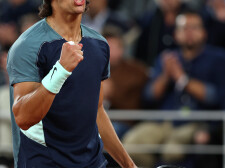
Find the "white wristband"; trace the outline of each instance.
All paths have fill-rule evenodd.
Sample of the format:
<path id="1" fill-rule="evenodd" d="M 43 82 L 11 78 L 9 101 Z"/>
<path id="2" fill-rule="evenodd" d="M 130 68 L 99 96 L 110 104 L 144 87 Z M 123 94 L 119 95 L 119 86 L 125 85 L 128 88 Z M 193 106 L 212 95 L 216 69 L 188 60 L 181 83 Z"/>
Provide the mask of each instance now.
<path id="1" fill-rule="evenodd" d="M 58 60 L 56 63 L 47 75 L 43 78 L 42 83 L 45 88 L 49 91 L 55 94 L 59 93 L 59 92 L 63 85 L 65 81 L 72 73 L 73 72 L 69 72 L 65 69 L 64 68 L 59 62 Z"/>
<path id="2" fill-rule="evenodd" d="M 182 75 L 177 81 L 175 87 L 178 91 L 183 91 L 189 82 L 189 77 L 186 75 Z"/>

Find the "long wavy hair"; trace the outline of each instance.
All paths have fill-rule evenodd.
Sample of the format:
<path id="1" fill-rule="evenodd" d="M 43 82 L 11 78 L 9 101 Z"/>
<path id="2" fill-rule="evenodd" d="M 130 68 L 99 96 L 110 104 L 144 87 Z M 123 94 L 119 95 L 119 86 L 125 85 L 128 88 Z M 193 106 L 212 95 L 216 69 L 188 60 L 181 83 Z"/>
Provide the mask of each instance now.
<path id="1" fill-rule="evenodd" d="M 39 11 L 39 16 L 40 18 L 44 18 L 52 15 L 52 11 L 51 0 L 44 0 L 44 3 L 40 6 Z M 85 12 L 88 8 L 88 4 L 90 3 L 89 0 L 86 0 L 86 7 Z"/>

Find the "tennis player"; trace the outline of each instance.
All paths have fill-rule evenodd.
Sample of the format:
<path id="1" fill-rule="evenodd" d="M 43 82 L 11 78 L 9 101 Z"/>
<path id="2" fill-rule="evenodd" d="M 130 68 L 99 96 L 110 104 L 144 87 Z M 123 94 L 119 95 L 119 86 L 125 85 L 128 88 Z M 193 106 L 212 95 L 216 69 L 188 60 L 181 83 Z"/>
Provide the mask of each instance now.
<path id="1" fill-rule="evenodd" d="M 107 162 L 102 153 L 103 147 L 103 142 L 106 150 L 118 163 L 122 168 L 135 168 L 135 165 L 123 147 L 117 136 L 103 107 L 103 81 L 109 77 L 109 47 L 105 39 L 100 35 L 91 29 L 81 24 L 82 15 L 86 8 L 88 1 L 84 0 L 45 0 L 40 12 L 40 16 L 44 18 L 21 35 L 11 48 L 9 52 L 7 67 L 10 79 L 11 89 L 12 122 L 14 149 L 15 168 L 106 168 Z"/>

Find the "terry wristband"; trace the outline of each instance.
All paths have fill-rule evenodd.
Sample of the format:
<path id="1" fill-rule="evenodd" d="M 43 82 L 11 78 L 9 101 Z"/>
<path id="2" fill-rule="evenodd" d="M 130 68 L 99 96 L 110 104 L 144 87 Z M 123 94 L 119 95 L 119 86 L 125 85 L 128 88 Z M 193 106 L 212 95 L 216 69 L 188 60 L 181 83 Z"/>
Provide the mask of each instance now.
<path id="1" fill-rule="evenodd" d="M 72 73 L 73 72 L 69 72 L 65 69 L 64 68 L 59 62 L 58 60 L 56 63 L 47 75 L 43 78 L 42 83 L 45 88 L 49 91 L 55 94 L 59 93 L 59 92 L 63 85 L 65 81 Z"/>

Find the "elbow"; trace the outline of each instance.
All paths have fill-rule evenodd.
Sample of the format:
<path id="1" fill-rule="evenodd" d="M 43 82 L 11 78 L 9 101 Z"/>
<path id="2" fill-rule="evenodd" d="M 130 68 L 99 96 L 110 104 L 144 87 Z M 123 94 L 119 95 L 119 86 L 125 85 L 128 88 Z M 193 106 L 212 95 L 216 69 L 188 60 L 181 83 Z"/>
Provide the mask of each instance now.
<path id="1" fill-rule="evenodd" d="M 19 128 L 20 128 L 25 131 L 29 129 L 31 126 L 20 120 L 16 120 L 16 122 Z"/>
<path id="2" fill-rule="evenodd" d="M 19 128 L 21 128 L 23 130 L 28 130 L 31 126 L 31 124 L 30 124 L 23 119 L 21 118 L 23 117 L 13 115 L 15 116 L 15 121 Z"/>
<path id="3" fill-rule="evenodd" d="M 24 116 L 21 115 L 20 110 L 16 105 L 14 105 L 12 110 L 13 110 L 15 121 L 19 128 L 21 128 L 23 130 L 28 130 L 32 125 L 28 122 L 29 120 L 27 121 Z"/>

